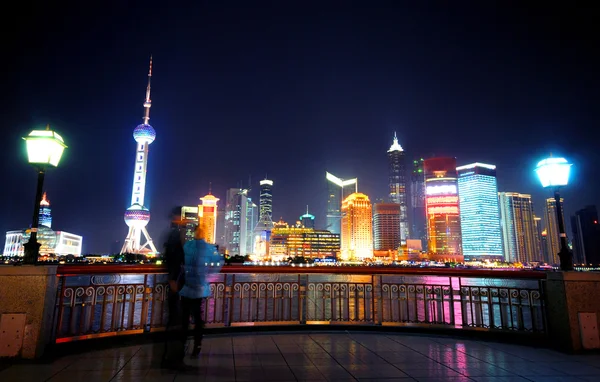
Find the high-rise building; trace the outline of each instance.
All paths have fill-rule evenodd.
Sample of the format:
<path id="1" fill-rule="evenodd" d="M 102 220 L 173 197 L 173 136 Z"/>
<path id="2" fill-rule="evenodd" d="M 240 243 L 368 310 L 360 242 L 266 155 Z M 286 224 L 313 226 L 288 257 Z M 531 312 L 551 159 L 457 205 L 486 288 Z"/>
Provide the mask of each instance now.
<path id="1" fill-rule="evenodd" d="M 258 207 L 247 194 L 242 201 L 242 208 L 241 212 L 242 222 L 242 230 L 240 248 L 240 254 L 243 256 L 254 254 L 254 230 L 258 223 L 259 212 L 258 211 Z"/>
<path id="2" fill-rule="evenodd" d="M 220 200 L 209 192 L 209 194 L 200 199 L 202 203 L 198 207 L 198 211 L 199 223 L 202 228 L 204 234 L 204 238 L 206 242 L 214 244 L 216 243 L 217 233 L 216 234 L 217 222 L 217 202 Z"/>
<path id="3" fill-rule="evenodd" d="M 512 192 L 499 192 L 499 197 L 501 224 L 503 237 L 504 259 L 508 262 L 515 262 L 528 263 L 534 261 L 540 261 L 539 254 L 536 250 L 535 229 L 535 225 L 532 200 L 531 195 Z"/>
<path id="4" fill-rule="evenodd" d="M 326 174 L 326 179 L 328 182 L 328 191 L 327 218 L 326 229 L 334 233 L 341 234 L 341 205 L 344 198 L 353 193 L 357 192 L 357 178 L 344 180 L 335 176 L 327 171 Z"/>
<path id="5" fill-rule="evenodd" d="M 367 195 L 360 193 L 354 193 L 346 197 L 342 203 L 341 238 L 341 258 L 344 260 L 362 260 L 373 257 L 372 222 L 372 207 L 369 199 Z"/>
<path id="6" fill-rule="evenodd" d="M 462 256 L 461 243 L 461 231 L 458 194 L 457 182 L 456 159 L 451 157 L 441 157 L 424 160 L 424 165 L 426 192 L 426 202 L 428 229 L 428 248 L 429 252 L 444 258 L 454 258 Z"/>
<path id="7" fill-rule="evenodd" d="M 273 210 L 272 199 L 272 193 L 273 181 L 271 180 L 265 179 L 260 181 L 259 217 L 258 222 L 254 230 L 254 248 L 253 255 L 259 258 L 265 257 L 269 252 L 268 246 L 270 238 L 270 234 L 273 228 L 272 214 Z"/>
<path id="8" fill-rule="evenodd" d="M 496 177 L 496 166 L 482 163 L 474 163 L 457 167 L 458 176 L 458 188 L 462 241 L 462 250 L 465 260 L 503 260 L 502 237 L 498 199 L 498 193 Z"/>
<path id="9" fill-rule="evenodd" d="M 230 256 L 240 255 L 245 256 L 253 253 L 253 236 L 254 228 L 257 223 L 257 207 L 248 196 L 248 189 L 230 188 L 227 192 L 225 211 L 224 236 L 224 244 Z"/>
<path id="10" fill-rule="evenodd" d="M 425 196 L 425 182 L 423 165 L 425 160 L 421 158 L 419 159 L 413 160 L 410 178 L 410 206 L 409 210 L 410 232 L 411 239 L 421 240 L 421 248 L 427 249 L 427 220 Z"/>
<path id="11" fill-rule="evenodd" d="M 561 263 L 557 254 L 560 252 L 560 241 L 558 225 L 558 221 L 556 215 L 556 202 L 554 198 L 546 198 L 545 213 L 545 222 L 547 233 L 547 248 L 549 260 L 549 263 L 556 265 Z M 563 218 L 563 227 L 565 227 L 564 222 L 564 214 L 563 205 L 564 201 L 561 197 L 560 202 L 560 206 Z"/>
<path id="12" fill-rule="evenodd" d="M 307 208 L 306 213 L 299 217 L 299 220 L 303 228 L 310 228 L 314 229 L 315 227 L 315 216 L 309 213 L 308 209 L 308 205 Z"/>
<path id="13" fill-rule="evenodd" d="M 51 228 L 52 223 L 52 219 L 50 203 L 48 199 L 47 198 L 46 192 L 44 192 L 43 195 L 42 199 L 40 203 L 39 216 L 38 224 L 41 225 Z"/>
<path id="14" fill-rule="evenodd" d="M 401 243 L 405 244 L 409 236 L 408 211 L 407 200 L 406 173 L 405 154 L 403 149 L 399 143 L 395 132 L 393 142 L 387 153 L 388 157 L 389 175 L 389 202 L 398 204 L 400 205 L 399 218 L 399 238 Z"/>
<path id="15" fill-rule="evenodd" d="M 151 106 L 150 90 L 152 71 L 152 58 L 151 56 L 148 76 L 148 80 L 144 105 L 145 112 L 143 119 L 143 123 L 139 125 L 134 129 L 133 136 L 137 144 L 131 200 L 131 205 L 126 211 L 124 215 L 125 222 L 129 228 L 121 253 L 156 253 L 157 250 L 146 228 L 150 218 L 150 211 L 145 205 L 145 197 L 146 175 L 148 161 L 149 145 L 156 139 L 156 133 L 154 128 L 148 123 L 150 118 L 149 114 Z M 147 241 L 142 245 L 141 240 L 142 233 Z"/>
<path id="16" fill-rule="evenodd" d="M 174 212 L 177 216 L 177 220 L 172 222 L 171 226 L 174 228 L 179 228 L 184 231 L 184 235 L 185 241 L 195 240 L 195 232 L 198 226 L 199 221 L 198 216 L 199 215 L 197 206 L 181 206 L 176 208 Z"/>
<path id="17" fill-rule="evenodd" d="M 399 203 L 376 203 L 373 208 L 373 222 L 374 244 L 374 249 L 378 251 L 397 251 L 401 244 L 399 234 L 400 228 L 400 213 L 401 207 Z"/>
<path id="18" fill-rule="evenodd" d="M 542 219 L 539 217 L 534 215 L 534 219 L 535 237 L 534 239 L 535 243 L 535 250 L 536 256 L 533 258 L 540 261 L 545 261 L 546 257 L 544 248 L 542 245 L 542 234 L 543 230 Z"/>
<path id="19" fill-rule="evenodd" d="M 596 206 L 591 205 L 577 211 L 571 218 L 571 224 L 573 236 L 575 263 L 600 265 L 600 225 L 598 222 L 598 214 Z"/>

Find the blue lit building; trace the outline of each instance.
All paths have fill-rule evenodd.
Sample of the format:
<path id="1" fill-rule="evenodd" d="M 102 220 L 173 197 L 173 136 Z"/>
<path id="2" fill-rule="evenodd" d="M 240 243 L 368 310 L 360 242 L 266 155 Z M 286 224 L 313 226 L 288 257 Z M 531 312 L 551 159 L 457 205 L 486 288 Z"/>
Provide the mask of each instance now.
<path id="1" fill-rule="evenodd" d="M 52 219 L 50 203 L 47 199 L 46 193 L 44 192 L 42 199 L 40 203 L 39 216 L 38 224 L 46 227 L 51 228 L 52 223 Z"/>
<path id="2" fill-rule="evenodd" d="M 496 166 L 482 163 L 474 163 L 457 167 L 458 177 L 458 187 L 463 254 L 466 261 L 471 260 L 502 260 L 503 256 L 502 237 L 496 175 Z"/>
<path id="3" fill-rule="evenodd" d="M 303 215 L 299 217 L 299 219 L 301 223 L 304 228 L 310 228 L 314 229 L 315 227 L 315 216 L 309 213 L 308 210 L 308 205 L 307 207 L 307 212 Z"/>

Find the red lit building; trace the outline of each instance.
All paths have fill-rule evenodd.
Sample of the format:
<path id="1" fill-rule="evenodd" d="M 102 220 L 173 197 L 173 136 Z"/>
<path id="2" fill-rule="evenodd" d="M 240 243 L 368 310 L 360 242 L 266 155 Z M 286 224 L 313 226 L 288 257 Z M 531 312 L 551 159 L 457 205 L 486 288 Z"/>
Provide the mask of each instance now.
<path id="1" fill-rule="evenodd" d="M 462 261 L 461 236 L 461 229 L 457 180 L 456 159 L 451 157 L 430 158 L 424 161 L 427 224 L 429 252 L 438 260 L 447 260 Z"/>

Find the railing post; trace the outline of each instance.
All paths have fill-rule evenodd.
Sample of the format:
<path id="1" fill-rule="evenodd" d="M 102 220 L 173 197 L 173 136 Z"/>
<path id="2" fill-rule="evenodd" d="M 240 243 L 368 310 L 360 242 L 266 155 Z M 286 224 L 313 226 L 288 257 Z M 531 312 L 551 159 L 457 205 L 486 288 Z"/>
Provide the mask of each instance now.
<path id="1" fill-rule="evenodd" d="M 228 274 L 225 274 L 225 293 L 224 298 L 225 308 L 225 312 L 224 327 L 230 327 L 233 319 L 234 307 L 234 291 L 233 289 L 235 281 L 235 274 L 232 275 L 231 279 L 231 283 L 228 282 L 229 280 Z"/>
<path id="2" fill-rule="evenodd" d="M 382 275 L 373 275 L 372 279 L 373 291 L 373 320 L 375 325 L 382 325 L 383 319 L 383 302 L 382 287 L 381 289 L 382 283 Z"/>
<path id="3" fill-rule="evenodd" d="M 308 313 L 308 303 L 307 294 L 308 278 L 308 274 L 299 274 L 299 304 L 298 311 L 300 323 L 301 325 L 305 325 L 307 321 Z"/>
<path id="4" fill-rule="evenodd" d="M 144 277 L 144 286 L 142 298 L 142 311 L 140 319 L 140 327 L 146 332 L 150 329 L 147 323 L 148 310 L 149 306 L 149 301 L 148 294 L 151 293 L 151 288 L 148 287 L 148 273 Z"/>

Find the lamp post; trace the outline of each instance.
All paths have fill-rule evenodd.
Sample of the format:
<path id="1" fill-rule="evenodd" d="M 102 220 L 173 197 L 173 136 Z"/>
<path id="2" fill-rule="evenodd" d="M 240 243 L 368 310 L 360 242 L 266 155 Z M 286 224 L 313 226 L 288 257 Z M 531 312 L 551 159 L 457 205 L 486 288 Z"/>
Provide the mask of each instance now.
<path id="1" fill-rule="evenodd" d="M 51 166 L 56 167 L 60 160 L 66 146 L 62 137 L 50 129 L 48 124 L 45 130 L 33 130 L 28 136 L 23 138 L 26 142 L 26 146 L 29 163 L 35 167 L 38 173 L 37 187 L 32 221 L 30 238 L 28 242 L 24 244 L 24 264 L 36 264 L 39 256 L 40 243 L 37 242 L 37 234 L 39 222 L 39 215 L 40 203 L 42 198 L 44 177 L 46 169 Z"/>
<path id="2" fill-rule="evenodd" d="M 556 214 L 560 241 L 560 251 L 558 254 L 561 270 L 566 271 L 573 271 L 573 260 L 572 255 L 567 245 L 567 241 L 560 199 L 560 187 L 568 185 L 571 164 L 564 158 L 550 157 L 539 162 L 536 167 L 535 171 L 541 183 L 543 188 L 552 188 L 554 192 Z"/>

